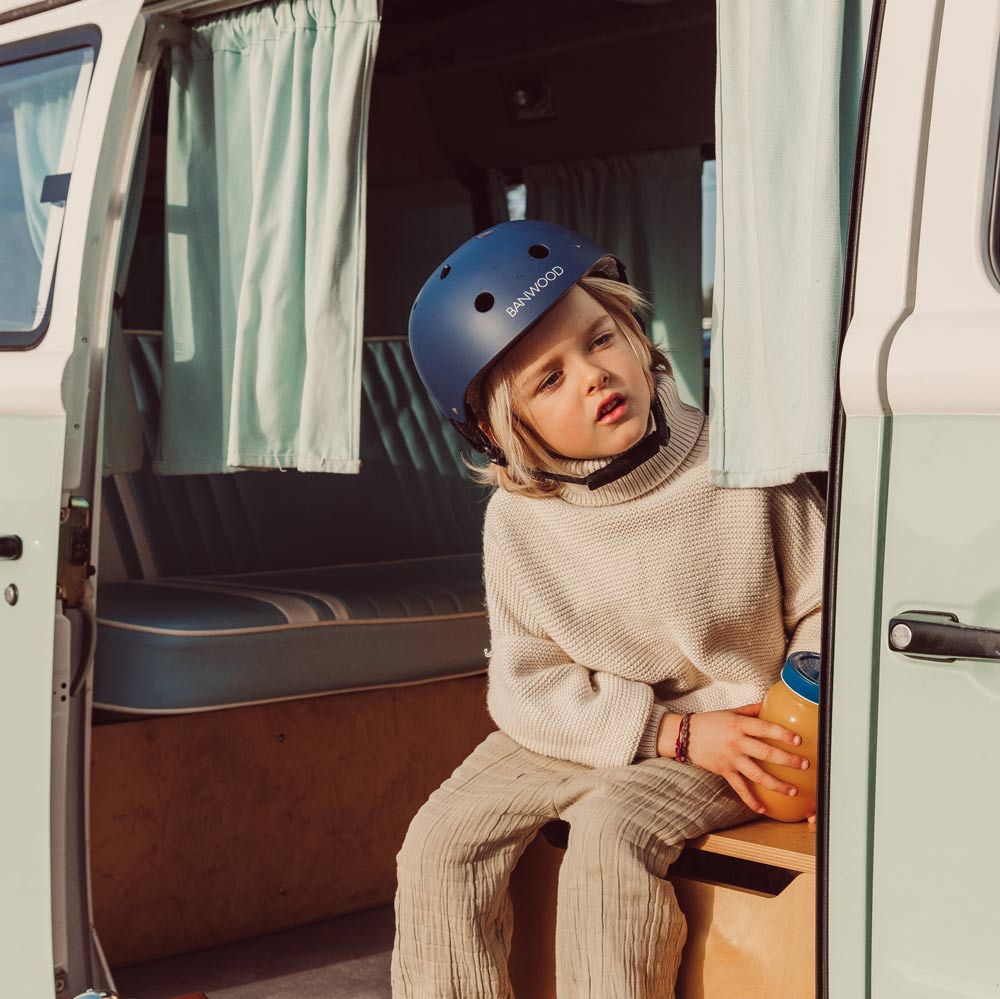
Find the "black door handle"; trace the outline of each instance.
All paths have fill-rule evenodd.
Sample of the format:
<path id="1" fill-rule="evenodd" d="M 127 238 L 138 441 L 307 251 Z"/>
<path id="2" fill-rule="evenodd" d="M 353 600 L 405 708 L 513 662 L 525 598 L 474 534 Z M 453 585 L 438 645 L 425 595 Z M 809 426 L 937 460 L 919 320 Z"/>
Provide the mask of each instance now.
<path id="1" fill-rule="evenodd" d="M 22 557 L 23 547 L 21 537 L 14 535 L 9 536 L 0 536 L 0 560 L 16 560 Z"/>
<path id="2" fill-rule="evenodd" d="M 913 610 L 897 615 L 890 620 L 888 630 L 888 644 L 892 650 L 917 658 L 932 658 L 938 661 L 953 661 L 957 659 L 1000 660 L 1000 630 L 962 624 L 954 613 Z"/>

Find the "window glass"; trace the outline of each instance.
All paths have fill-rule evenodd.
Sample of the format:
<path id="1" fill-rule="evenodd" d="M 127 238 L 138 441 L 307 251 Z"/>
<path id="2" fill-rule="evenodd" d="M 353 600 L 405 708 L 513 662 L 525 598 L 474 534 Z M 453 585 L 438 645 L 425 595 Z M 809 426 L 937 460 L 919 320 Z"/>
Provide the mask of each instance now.
<path id="1" fill-rule="evenodd" d="M 506 185 L 506 198 L 508 213 L 509 220 L 524 220 L 526 217 L 526 185 L 523 183 L 510 183 Z"/>
<path id="2" fill-rule="evenodd" d="M 46 322 L 66 196 L 94 60 L 93 48 L 83 47 L 0 65 L 0 346 L 29 345 L 39 340 Z"/>

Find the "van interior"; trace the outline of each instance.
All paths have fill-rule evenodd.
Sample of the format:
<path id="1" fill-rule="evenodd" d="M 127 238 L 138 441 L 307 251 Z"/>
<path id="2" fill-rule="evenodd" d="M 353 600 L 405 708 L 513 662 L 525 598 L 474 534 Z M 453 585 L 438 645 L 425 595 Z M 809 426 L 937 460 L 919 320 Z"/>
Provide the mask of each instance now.
<path id="1" fill-rule="evenodd" d="M 163 320 L 164 202 L 169 68 L 161 65 L 153 88 L 149 153 L 137 234 L 120 319 L 145 452 L 140 470 L 104 476 L 100 512 L 98 618 L 89 785 L 90 871 L 94 921 L 120 996 L 153 999 L 203 993 L 211 999 L 388 999 L 396 856 L 410 820 L 425 799 L 494 727 L 485 707 L 487 631 L 479 538 L 487 494 L 469 477 L 461 440 L 431 404 L 409 356 L 406 338 L 408 308 L 424 279 L 454 247 L 481 229 L 524 212 L 523 169 L 528 166 L 696 146 L 710 171 L 714 154 L 715 12 L 714 0 L 385 0 L 369 119 L 366 285 L 360 475 L 267 470 L 211 475 L 154 475 Z M 678 994 L 689 999 L 752 995 L 813 996 L 815 836 L 807 826 L 761 821 L 691 842 L 671 874 L 690 925 Z M 510 976 L 518 999 L 554 999 L 555 880 L 567 830 L 552 822 L 522 856 L 510 885 L 516 916 Z"/>

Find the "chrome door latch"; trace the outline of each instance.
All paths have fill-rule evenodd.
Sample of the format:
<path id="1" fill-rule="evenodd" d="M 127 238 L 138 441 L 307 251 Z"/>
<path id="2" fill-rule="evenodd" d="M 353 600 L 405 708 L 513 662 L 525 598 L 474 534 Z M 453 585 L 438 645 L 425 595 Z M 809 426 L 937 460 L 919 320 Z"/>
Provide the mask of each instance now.
<path id="1" fill-rule="evenodd" d="M 953 612 L 911 610 L 893 617 L 888 626 L 888 648 L 913 658 L 947 662 L 963 659 L 1000 661 L 1000 630 L 963 624 Z"/>

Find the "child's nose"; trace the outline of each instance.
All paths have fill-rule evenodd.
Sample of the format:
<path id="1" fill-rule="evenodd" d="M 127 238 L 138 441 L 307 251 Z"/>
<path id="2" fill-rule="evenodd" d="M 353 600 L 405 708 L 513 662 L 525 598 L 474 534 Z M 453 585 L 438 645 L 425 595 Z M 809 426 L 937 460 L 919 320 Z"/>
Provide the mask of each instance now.
<path id="1" fill-rule="evenodd" d="M 588 391 L 595 391 L 602 388 L 607 383 L 609 376 L 607 371 L 602 367 L 590 361 L 585 361 L 583 375 Z"/>

